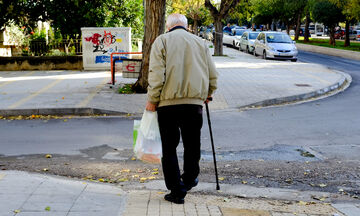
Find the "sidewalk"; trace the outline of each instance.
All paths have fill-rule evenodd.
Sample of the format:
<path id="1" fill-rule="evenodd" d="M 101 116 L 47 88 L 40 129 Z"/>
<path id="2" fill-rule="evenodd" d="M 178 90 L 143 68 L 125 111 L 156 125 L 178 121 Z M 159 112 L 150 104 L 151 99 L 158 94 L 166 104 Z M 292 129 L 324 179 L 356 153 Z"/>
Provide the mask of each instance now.
<path id="1" fill-rule="evenodd" d="M 234 49 L 224 47 L 225 57 L 213 57 L 220 75 L 218 83 L 218 89 L 210 106 L 210 110 L 236 110 L 246 107 L 259 107 L 306 100 L 325 95 L 330 91 L 339 89 L 343 85 L 348 86 L 352 78 L 346 74 L 330 70 L 319 65 L 306 63 L 294 63 L 287 61 L 278 61 L 264 60 L 238 51 Z M 21 71 L 17 72 L 0 72 L 0 115 L 65 114 L 79 114 L 95 112 L 99 114 L 108 113 L 126 113 L 139 114 L 143 112 L 146 100 L 146 94 L 133 94 L 129 95 L 119 94 L 106 83 L 110 81 L 110 73 L 102 71 Z M 134 83 L 137 79 L 122 79 L 121 74 L 117 74 L 117 84 Z"/>
<path id="2" fill-rule="evenodd" d="M 121 215 L 128 216 L 167 216 L 171 215 L 210 216 L 288 216 L 292 215 L 301 216 L 313 216 L 317 215 L 340 216 L 346 215 L 351 216 L 359 215 L 360 209 L 360 203 L 349 203 L 346 197 L 340 195 L 317 192 L 307 192 L 283 189 L 262 188 L 252 193 L 254 188 L 250 186 L 241 186 L 221 185 L 224 191 L 216 192 L 214 184 L 200 183 L 194 190 L 189 192 L 186 197 L 184 205 L 173 204 L 162 199 L 166 192 L 163 181 L 156 181 L 142 184 L 136 188 L 124 190 L 120 186 L 79 180 L 72 180 L 67 178 L 13 171 L 0 171 L 0 216 L 41 216 L 45 215 L 58 216 L 117 216 Z M 313 200 L 310 196 L 324 197 L 333 202 Z M 276 196 L 286 198 L 285 193 L 292 199 L 276 198 Z"/>

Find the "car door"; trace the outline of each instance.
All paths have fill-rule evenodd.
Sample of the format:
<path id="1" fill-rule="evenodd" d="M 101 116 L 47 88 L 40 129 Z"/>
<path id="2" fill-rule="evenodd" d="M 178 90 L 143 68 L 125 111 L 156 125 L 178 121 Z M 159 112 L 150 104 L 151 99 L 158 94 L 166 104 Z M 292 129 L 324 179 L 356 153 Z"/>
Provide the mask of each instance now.
<path id="1" fill-rule="evenodd" d="M 242 36 L 240 42 L 241 40 L 240 45 L 241 50 L 245 50 L 246 48 L 248 37 L 247 32 L 245 32 Z"/>
<path id="2" fill-rule="evenodd" d="M 262 55 L 265 49 L 266 45 L 266 35 L 264 32 L 261 36 L 259 45 L 260 44 L 258 52 L 259 55 Z"/>

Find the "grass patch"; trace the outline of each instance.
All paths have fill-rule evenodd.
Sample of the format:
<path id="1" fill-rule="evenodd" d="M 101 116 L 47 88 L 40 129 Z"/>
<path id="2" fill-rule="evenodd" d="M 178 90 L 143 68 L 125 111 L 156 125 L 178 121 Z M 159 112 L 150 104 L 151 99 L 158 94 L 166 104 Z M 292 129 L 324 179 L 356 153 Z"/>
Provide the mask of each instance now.
<path id="1" fill-rule="evenodd" d="M 344 47 L 344 41 L 336 40 L 336 44 L 337 45 L 333 46 L 329 44 L 329 39 L 310 38 L 309 40 L 311 41 L 307 42 L 304 42 L 304 37 L 299 37 L 299 40 L 295 41 L 298 43 L 312 45 L 324 47 L 339 49 L 346 50 L 355 51 L 360 52 L 360 42 L 350 41 L 350 46 L 346 47 Z"/>
<path id="2" fill-rule="evenodd" d="M 125 84 L 125 85 L 119 88 L 118 91 L 119 94 L 132 94 L 136 93 L 132 90 L 132 84 Z"/>

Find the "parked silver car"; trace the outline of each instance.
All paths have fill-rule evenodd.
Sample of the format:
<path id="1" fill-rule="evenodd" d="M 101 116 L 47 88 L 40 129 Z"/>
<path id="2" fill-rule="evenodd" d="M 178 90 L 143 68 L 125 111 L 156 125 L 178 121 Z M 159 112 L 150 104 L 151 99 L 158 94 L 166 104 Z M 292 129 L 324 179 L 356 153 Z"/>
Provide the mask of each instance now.
<path id="1" fill-rule="evenodd" d="M 245 31 L 250 31 L 246 29 L 242 29 L 234 28 L 230 34 L 229 34 L 225 32 L 223 35 L 223 44 L 230 46 L 236 47 L 236 41 L 239 41 L 242 35 Z"/>
<path id="2" fill-rule="evenodd" d="M 238 46 L 240 51 L 245 51 L 247 53 L 252 53 L 254 49 L 254 44 L 255 40 L 259 34 L 261 32 L 253 32 L 247 31 L 245 32 L 244 32 L 239 41 L 237 45 Z"/>
<path id="3" fill-rule="evenodd" d="M 294 62 L 297 61 L 298 50 L 297 49 L 294 41 L 292 41 L 290 37 L 286 33 L 280 32 L 272 32 L 261 32 L 258 36 L 254 43 L 255 48 L 253 52 L 255 56 L 260 55 L 265 59 L 271 58 L 274 59 L 279 59 L 290 60 Z"/>

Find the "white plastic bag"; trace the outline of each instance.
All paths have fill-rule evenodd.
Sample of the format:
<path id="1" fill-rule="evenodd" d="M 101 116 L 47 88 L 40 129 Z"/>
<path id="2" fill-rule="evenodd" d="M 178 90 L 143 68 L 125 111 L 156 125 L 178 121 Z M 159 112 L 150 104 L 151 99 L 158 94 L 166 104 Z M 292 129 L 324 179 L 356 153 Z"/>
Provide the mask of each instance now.
<path id="1" fill-rule="evenodd" d="M 139 125 L 139 121 L 135 120 L 134 123 L 134 152 L 136 157 L 141 160 L 145 162 L 151 163 L 155 163 L 159 164 L 161 161 L 162 153 L 161 140 L 158 123 L 157 116 L 157 112 L 153 112 L 145 110 Z"/>

